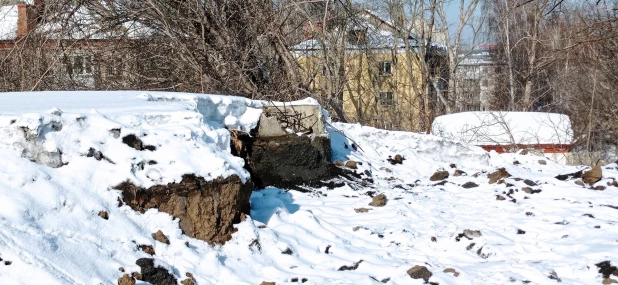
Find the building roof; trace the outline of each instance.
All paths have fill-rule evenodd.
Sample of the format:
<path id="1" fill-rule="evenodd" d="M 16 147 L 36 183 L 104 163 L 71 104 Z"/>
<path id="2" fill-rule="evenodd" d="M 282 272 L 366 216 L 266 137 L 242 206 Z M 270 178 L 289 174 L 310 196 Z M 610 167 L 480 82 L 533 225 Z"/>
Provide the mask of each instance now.
<path id="1" fill-rule="evenodd" d="M 510 112 L 490 111 L 488 112 L 464 112 L 440 116 L 435 119 L 432 125 L 432 134 L 469 143 L 475 145 L 527 145 L 570 144 L 574 138 L 569 117 L 564 114 L 532 112 Z"/>

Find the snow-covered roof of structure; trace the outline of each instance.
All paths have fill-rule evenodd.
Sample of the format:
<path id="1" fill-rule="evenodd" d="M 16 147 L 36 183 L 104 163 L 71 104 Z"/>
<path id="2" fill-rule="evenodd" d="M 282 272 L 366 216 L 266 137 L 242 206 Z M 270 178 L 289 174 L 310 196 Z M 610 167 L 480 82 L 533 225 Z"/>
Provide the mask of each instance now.
<path id="1" fill-rule="evenodd" d="M 475 145 L 543 145 L 570 144 L 574 138 L 569 117 L 563 114 L 531 112 L 509 112 L 491 111 L 489 112 L 465 112 L 440 116 L 435 119 L 432 125 L 432 134 L 469 143 Z"/>

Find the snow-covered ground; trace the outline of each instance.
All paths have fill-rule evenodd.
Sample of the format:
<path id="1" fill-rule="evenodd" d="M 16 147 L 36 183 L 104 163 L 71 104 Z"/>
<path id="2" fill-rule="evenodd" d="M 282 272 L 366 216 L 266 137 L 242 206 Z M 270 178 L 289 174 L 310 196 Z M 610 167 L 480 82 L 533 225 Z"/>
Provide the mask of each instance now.
<path id="1" fill-rule="evenodd" d="M 333 123 L 330 127 L 334 160 L 356 160 L 365 182 L 351 181 L 345 186 L 333 189 L 322 188 L 308 193 L 272 188 L 254 191 L 251 198 L 251 214 L 225 246 L 212 246 L 182 234 L 177 219 L 153 209 L 141 214 L 126 206 L 118 207 L 119 192 L 110 188 L 126 180 L 145 187 L 179 180 L 186 172 L 208 177 L 236 175 L 248 179 L 242 160 L 230 155 L 228 127 L 247 130 L 255 126 L 263 103 L 238 97 L 136 92 L 57 92 L 0 94 L 0 273 L 0 284 L 117 284 L 121 266 L 128 272 L 140 271 L 135 259 L 151 256 L 138 249 L 136 244 L 153 244 L 157 264 L 167 268 L 181 281 L 189 271 L 199 284 L 259 284 L 264 280 L 283 284 L 383 284 L 423 284 L 424 279 L 412 279 L 406 271 L 419 264 L 433 273 L 428 281 L 443 284 L 556 284 L 600 284 L 603 280 L 595 264 L 607 260 L 618 265 L 618 188 L 606 185 L 618 176 L 618 164 L 603 166 L 603 179 L 596 184 L 607 186 L 602 192 L 553 178 L 559 174 L 572 173 L 584 167 L 564 166 L 533 155 L 485 153 L 482 149 L 433 136 L 380 130 L 358 125 Z M 124 145 L 119 137 L 134 133 L 155 149 L 139 151 Z M 487 174 L 503 166 L 512 176 L 500 184 L 489 184 Z M 385 194 L 388 200 L 383 208 L 368 205 L 377 194 Z M 429 180 L 438 169 L 450 172 L 446 182 Z M 160 230 L 168 236 L 170 245 L 155 241 L 150 234 Z M 391 165 L 386 159 L 399 154 L 405 158 L 402 164 Z M 108 212 L 109 220 L 98 217 L 99 210 Z M 100 152 L 106 159 L 94 159 L 93 152 Z M 521 190 L 532 183 L 532 195 Z M 470 188 L 461 187 L 470 181 L 479 186 Z M 466 173 L 455 177 L 457 169 Z"/>

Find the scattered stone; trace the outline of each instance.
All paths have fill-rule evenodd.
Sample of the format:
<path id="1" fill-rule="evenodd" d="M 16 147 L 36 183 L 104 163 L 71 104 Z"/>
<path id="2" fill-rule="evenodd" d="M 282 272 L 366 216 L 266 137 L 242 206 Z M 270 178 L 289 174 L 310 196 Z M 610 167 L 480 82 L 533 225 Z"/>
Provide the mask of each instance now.
<path id="1" fill-rule="evenodd" d="M 461 274 L 454 269 L 452 268 L 447 268 L 442 272 L 447 273 L 453 273 L 454 277 L 457 277 Z"/>
<path id="2" fill-rule="evenodd" d="M 189 278 L 186 279 L 182 281 L 181 282 L 182 285 L 195 285 L 195 283 L 193 279 Z"/>
<path id="3" fill-rule="evenodd" d="M 610 278 L 604 278 L 603 282 L 601 283 L 605 285 L 611 284 L 618 283 L 618 281 L 615 280 Z"/>
<path id="4" fill-rule="evenodd" d="M 546 160 L 538 160 L 538 163 L 541 165 L 546 165 L 547 164 Z"/>
<path id="5" fill-rule="evenodd" d="M 580 186 L 585 187 L 585 185 L 583 181 L 581 180 L 576 180 L 574 183 Z"/>
<path id="6" fill-rule="evenodd" d="M 122 266 L 121 268 L 120 266 L 119 271 L 124 273 L 125 271 L 125 270 Z"/>
<path id="7" fill-rule="evenodd" d="M 526 185 L 531 186 L 537 186 L 537 182 L 536 184 L 534 181 L 527 179 L 526 179 L 523 181 Z"/>
<path id="8" fill-rule="evenodd" d="M 366 213 L 371 210 L 373 209 L 366 208 L 362 207 L 364 208 L 356 208 L 354 209 L 356 213 Z"/>
<path id="9" fill-rule="evenodd" d="M 445 180 L 442 181 L 433 185 L 434 186 L 443 186 L 447 184 L 447 181 Z"/>
<path id="10" fill-rule="evenodd" d="M 270 282 L 264 281 L 259 284 L 261 285 L 276 285 L 276 283 L 274 282 Z"/>
<path id="11" fill-rule="evenodd" d="M 98 216 L 106 220 L 110 219 L 109 218 L 109 216 L 107 212 L 105 211 L 100 211 L 98 214 Z"/>
<path id="12" fill-rule="evenodd" d="M 535 214 L 531 212 L 526 212 L 526 215 L 529 216 L 535 216 Z"/>
<path id="13" fill-rule="evenodd" d="M 511 176 L 506 170 L 505 168 L 501 168 L 496 171 L 488 175 L 489 180 L 489 184 L 493 184 L 497 182 L 502 179 L 507 178 Z"/>
<path id="14" fill-rule="evenodd" d="M 118 279 L 118 285 L 134 285 L 136 284 L 136 280 L 132 277 L 127 274 L 124 274 L 123 276 Z"/>
<path id="15" fill-rule="evenodd" d="M 361 229 L 363 227 L 359 226 L 355 226 L 353 229 L 354 233 L 355 232 Z"/>
<path id="16" fill-rule="evenodd" d="M 335 161 L 333 164 L 340 167 L 342 167 L 346 164 L 342 161 Z"/>
<path id="17" fill-rule="evenodd" d="M 522 155 L 527 155 L 529 151 L 527 150 L 529 149 L 524 149 L 520 151 L 519 154 Z"/>
<path id="18" fill-rule="evenodd" d="M 398 154 L 393 158 L 392 159 L 390 155 L 388 159 L 386 160 L 393 165 L 398 164 L 402 164 L 403 160 L 405 160 L 406 159 L 402 156 Z"/>
<path id="19" fill-rule="evenodd" d="M 345 167 L 352 169 L 358 169 L 358 162 L 350 160 L 345 163 Z"/>
<path id="20" fill-rule="evenodd" d="M 557 282 L 561 282 L 561 278 L 559 278 L 556 272 L 552 270 L 550 273 L 551 274 L 547 277 L 550 279 L 556 280 Z"/>
<path id="21" fill-rule="evenodd" d="M 141 274 L 137 272 L 134 272 L 130 275 L 137 280 L 142 280 L 142 278 Z"/>
<path id="22" fill-rule="evenodd" d="M 477 238 L 482 236 L 482 233 L 478 230 L 473 230 L 467 229 L 463 231 L 464 236 L 468 238 L 469 239 Z"/>
<path id="23" fill-rule="evenodd" d="M 8 266 L 12 264 L 12 261 L 4 261 L 5 266 Z"/>
<path id="24" fill-rule="evenodd" d="M 150 255 L 155 255 L 155 251 L 153 247 L 150 245 L 138 245 L 139 249 Z"/>
<path id="25" fill-rule="evenodd" d="M 478 187 L 479 185 L 473 182 L 466 182 L 466 183 L 461 186 L 461 187 L 466 189 Z"/>
<path id="26" fill-rule="evenodd" d="M 606 187 L 601 185 L 597 185 L 599 186 L 594 187 L 594 190 L 602 191 L 606 189 Z"/>
<path id="27" fill-rule="evenodd" d="M 151 283 L 153 285 L 177 285 L 177 281 L 175 277 L 167 271 L 167 269 L 160 267 L 154 267 L 154 258 L 141 258 L 136 261 L 136 263 L 141 269 L 141 280 L 147 282 Z"/>
<path id="28" fill-rule="evenodd" d="M 525 234 L 526 232 L 520 229 L 518 229 L 517 232 L 517 234 Z"/>
<path id="29" fill-rule="evenodd" d="M 586 183 L 590 185 L 592 185 L 601 180 L 602 176 L 602 171 L 601 167 L 597 165 L 597 166 L 592 167 L 592 169 L 583 173 L 582 178 L 582 180 Z"/>
<path id="30" fill-rule="evenodd" d="M 519 165 L 522 164 L 518 161 L 516 159 L 513 163 L 513 165 Z"/>
<path id="31" fill-rule="evenodd" d="M 375 196 L 374 195 L 372 202 L 369 203 L 370 206 L 378 207 L 382 207 L 386 205 L 387 199 L 386 195 L 382 194 L 380 194 Z"/>
<path id="32" fill-rule="evenodd" d="M 325 250 L 324 253 L 329 254 L 330 254 L 330 251 L 331 245 L 328 245 Z M 357 231 L 356 229 L 355 231 Z"/>
<path id="33" fill-rule="evenodd" d="M 458 169 L 459 170 L 455 170 L 453 176 L 457 177 L 461 176 L 466 175 L 466 172 L 463 171 Z"/>
<path id="34" fill-rule="evenodd" d="M 438 181 L 443 180 L 449 177 L 449 172 L 447 171 L 437 171 L 430 177 L 430 181 Z"/>
<path id="35" fill-rule="evenodd" d="M 286 248 L 286 250 L 282 251 L 281 254 L 292 255 L 293 253 L 293 252 L 290 248 Z"/>
<path id="36" fill-rule="evenodd" d="M 434 236 L 432 236 L 431 239 L 432 242 L 437 242 L 437 238 Z"/>
<path id="37" fill-rule="evenodd" d="M 130 134 L 122 138 L 122 142 L 130 147 L 135 149 L 139 151 L 142 151 L 143 149 L 143 144 L 141 140 L 137 136 L 133 134 Z"/>
<path id="38" fill-rule="evenodd" d="M 475 243 L 470 243 L 466 248 L 466 250 L 470 250 L 477 244 Z"/>
<path id="39" fill-rule="evenodd" d="M 356 270 L 360 264 L 361 263 L 364 261 L 362 259 L 357 262 L 356 262 L 351 266 L 347 266 L 345 265 L 340 267 L 337 271 L 349 271 Z"/>
<path id="40" fill-rule="evenodd" d="M 433 275 L 427 268 L 428 267 L 416 265 L 408 270 L 407 273 L 411 278 L 416 279 L 422 279 L 426 282 L 428 282 L 429 278 Z"/>
<path id="41" fill-rule="evenodd" d="M 448 165 L 450 166 L 448 167 L 453 168 L 457 168 L 456 164 L 452 163 Z"/>
<path id="42" fill-rule="evenodd" d="M 583 171 L 581 170 L 573 173 L 561 174 L 556 176 L 555 178 L 559 180 L 564 181 L 570 179 L 582 178 Z"/>
<path id="43" fill-rule="evenodd" d="M 384 167 L 381 167 L 380 170 L 383 170 L 387 172 L 388 173 L 392 173 L 392 170 L 388 168 Z"/>
<path id="44" fill-rule="evenodd" d="M 169 246 L 170 242 L 167 236 L 160 230 L 156 231 L 158 232 L 152 234 L 153 239 L 154 239 L 162 243 L 168 244 Z"/>
<path id="45" fill-rule="evenodd" d="M 506 198 L 500 195 L 495 195 L 497 196 L 496 199 L 500 201 L 507 199 Z"/>

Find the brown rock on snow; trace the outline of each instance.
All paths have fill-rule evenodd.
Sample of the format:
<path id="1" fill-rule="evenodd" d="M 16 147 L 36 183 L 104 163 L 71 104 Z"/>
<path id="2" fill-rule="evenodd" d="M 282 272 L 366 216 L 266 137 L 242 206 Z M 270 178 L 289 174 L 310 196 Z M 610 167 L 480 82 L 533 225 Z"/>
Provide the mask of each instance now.
<path id="1" fill-rule="evenodd" d="M 602 176 L 602 171 L 601 167 L 597 165 L 598 166 L 595 166 L 590 170 L 583 173 L 582 178 L 583 181 L 588 184 L 591 185 L 601 180 Z"/>
<path id="2" fill-rule="evenodd" d="M 132 277 L 127 274 L 124 274 L 123 276 L 118 279 L 118 285 L 134 285 L 136 284 L 136 280 Z"/>
<path id="3" fill-rule="evenodd" d="M 449 175 L 448 171 L 437 171 L 430 177 L 430 181 L 438 181 L 443 180 L 449 177 Z"/>
<path id="4" fill-rule="evenodd" d="M 599 186 L 594 187 L 594 190 L 602 191 L 606 189 L 606 187 L 601 185 L 597 185 Z"/>
<path id="5" fill-rule="evenodd" d="M 366 213 L 371 210 L 373 209 L 363 208 L 356 208 L 354 209 L 356 213 Z"/>
<path id="6" fill-rule="evenodd" d="M 500 195 L 495 195 L 497 196 L 496 199 L 501 201 L 506 199 L 506 198 Z"/>
<path id="7" fill-rule="evenodd" d="M 406 159 L 402 156 L 398 154 L 393 158 L 390 155 L 389 158 L 386 160 L 393 165 L 398 164 L 402 164 L 403 160 L 405 160 Z"/>
<path id="8" fill-rule="evenodd" d="M 346 167 L 352 169 L 358 169 L 358 162 L 350 160 L 345 163 L 345 165 Z"/>
<path id="9" fill-rule="evenodd" d="M 98 214 L 98 216 L 106 220 L 110 219 L 109 218 L 109 216 L 107 212 L 105 211 L 100 211 Z"/>
<path id="10" fill-rule="evenodd" d="M 264 281 L 259 284 L 261 285 L 276 285 L 276 283 L 274 282 L 270 282 Z"/>
<path id="11" fill-rule="evenodd" d="M 467 174 L 464 171 L 460 170 L 455 170 L 453 176 L 457 177 L 460 176 Z"/>
<path id="12" fill-rule="evenodd" d="M 458 277 L 460 273 L 455 270 L 452 268 L 447 268 L 442 272 L 447 273 L 453 273 L 454 277 Z"/>
<path id="13" fill-rule="evenodd" d="M 152 234 L 153 239 L 157 240 L 158 241 L 169 245 L 170 243 L 170 242 L 166 235 L 160 230 L 156 231 L 158 232 Z"/>
<path id="14" fill-rule="evenodd" d="M 615 280 L 610 278 L 604 278 L 603 282 L 601 283 L 605 285 L 611 284 L 618 283 L 618 281 Z"/>
<path id="15" fill-rule="evenodd" d="M 341 167 L 345 165 L 346 164 L 342 161 L 337 161 L 333 162 L 334 165 L 339 166 Z"/>
<path id="16" fill-rule="evenodd" d="M 181 282 L 182 285 L 195 285 L 195 283 L 193 279 L 189 278 L 186 279 L 182 281 Z"/>
<path id="17" fill-rule="evenodd" d="M 502 179 L 507 178 L 511 176 L 506 170 L 505 168 L 501 168 L 496 171 L 488 175 L 489 180 L 489 184 L 493 184 L 497 182 Z"/>
<path id="18" fill-rule="evenodd" d="M 547 164 L 546 160 L 538 160 L 538 163 L 541 165 L 546 165 Z"/>
<path id="19" fill-rule="evenodd" d="M 379 207 L 385 206 L 387 201 L 387 199 L 386 195 L 382 194 L 380 194 L 373 197 L 373 201 L 369 203 L 370 206 Z"/>
<path id="20" fill-rule="evenodd" d="M 140 249 L 146 253 L 150 255 L 154 255 L 156 254 L 154 248 L 150 245 L 138 245 L 139 249 Z"/>
<path id="21" fill-rule="evenodd" d="M 433 275 L 427 268 L 428 267 L 416 265 L 408 270 L 407 273 L 411 278 L 416 279 L 422 279 L 426 282 L 428 282 L 429 278 Z"/>
<path id="22" fill-rule="evenodd" d="M 581 180 L 576 180 L 574 183 L 580 186 L 585 187 L 585 185 L 583 181 Z"/>

